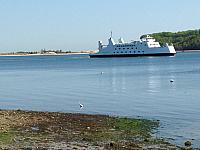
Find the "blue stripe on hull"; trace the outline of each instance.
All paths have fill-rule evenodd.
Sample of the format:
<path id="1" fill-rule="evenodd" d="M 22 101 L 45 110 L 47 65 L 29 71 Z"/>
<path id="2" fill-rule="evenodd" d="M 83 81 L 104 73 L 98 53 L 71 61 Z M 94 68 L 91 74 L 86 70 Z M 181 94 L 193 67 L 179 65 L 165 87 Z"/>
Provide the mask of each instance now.
<path id="1" fill-rule="evenodd" d="M 119 55 L 115 54 L 111 55 L 106 55 L 94 54 L 90 54 L 90 58 L 99 58 L 114 57 L 134 57 L 149 56 L 173 56 L 176 54 L 174 53 L 157 53 L 153 54 L 117 54 Z"/>

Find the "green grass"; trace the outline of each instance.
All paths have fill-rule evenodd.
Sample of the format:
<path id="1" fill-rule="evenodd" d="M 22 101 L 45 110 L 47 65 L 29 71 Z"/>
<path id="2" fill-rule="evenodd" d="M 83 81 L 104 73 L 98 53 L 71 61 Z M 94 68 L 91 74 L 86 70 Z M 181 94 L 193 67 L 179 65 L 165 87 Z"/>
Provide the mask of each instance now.
<path id="1" fill-rule="evenodd" d="M 7 131 L 9 132 L 0 132 L 0 143 L 5 144 L 11 143 L 13 138 L 14 138 L 14 133 L 11 131 Z"/>

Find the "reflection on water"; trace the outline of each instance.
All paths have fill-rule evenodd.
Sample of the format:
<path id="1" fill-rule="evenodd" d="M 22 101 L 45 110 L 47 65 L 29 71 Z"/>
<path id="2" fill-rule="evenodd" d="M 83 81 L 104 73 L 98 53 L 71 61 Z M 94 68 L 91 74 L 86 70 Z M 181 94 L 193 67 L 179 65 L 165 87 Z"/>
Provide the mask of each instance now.
<path id="1" fill-rule="evenodd" d="M 160 85 L 160 81 L 158 77 L 153 76 L 149 76 L 148 81 L 148 91 L 146 92 L 149 92 L 151 94 L 157 93 L 159 91 Z"/>
<path id="2" fill-rule="evenodd" d="M 152 94 L 153 94 L 159 91 L 160 85 L 160 79 L 159 75 L 156 75 L 152 74 L 156 71 L 160 72 L 157 70 L 160 68 L 155 65 L 148 65 L 147 71 L 149 72 L 146 74 L 149 74 L 148 79 L 148 91 L 146 91 Z"/>
<path id="3" fill-rule="evenodd" d="M 116 68 L 112 68 L 112 76 L 111 81 L 112 89 L 114 93 L 117 92 L 117 88 L 116 85 L 117 87 L 116 82 L 116 72 L 117 72 Z"/>

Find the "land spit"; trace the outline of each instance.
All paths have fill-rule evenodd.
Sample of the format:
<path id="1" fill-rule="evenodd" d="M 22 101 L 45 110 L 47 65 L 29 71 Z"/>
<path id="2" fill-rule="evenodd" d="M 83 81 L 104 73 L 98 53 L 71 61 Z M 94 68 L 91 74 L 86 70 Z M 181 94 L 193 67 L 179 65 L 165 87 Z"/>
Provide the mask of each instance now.
<path id="1" fill-rule="evenodd" d="M 97 149 L 101 150 L 105 149 L 126 150 L 131 149 L 135 150 L 148 149 L 188 149 L 184 148 L 178 147 L 169 143 L 162 139 L 158 139 L 152 136 L 152 134 L 156 129 L 159 125 L 159 121 L 157 120 L 138 119 L 128 118 L 111 117 L 106 115 L 93 115 L 73 113 L 49 112 L 37 112 L 33 111 L 11 110 L 0 110 L 0 149 L 70 149 L 90 150 Z"/>

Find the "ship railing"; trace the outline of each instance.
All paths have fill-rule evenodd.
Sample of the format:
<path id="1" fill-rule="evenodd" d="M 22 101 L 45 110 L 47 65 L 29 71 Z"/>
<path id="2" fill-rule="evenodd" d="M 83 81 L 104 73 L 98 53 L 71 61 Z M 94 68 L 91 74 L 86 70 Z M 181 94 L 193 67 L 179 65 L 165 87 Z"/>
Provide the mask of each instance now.
<path id="1" fill-rule="evenodd" d="M 106 47 L 109 45 L 101 45 L 103 47 L 101 48 Z"/>

